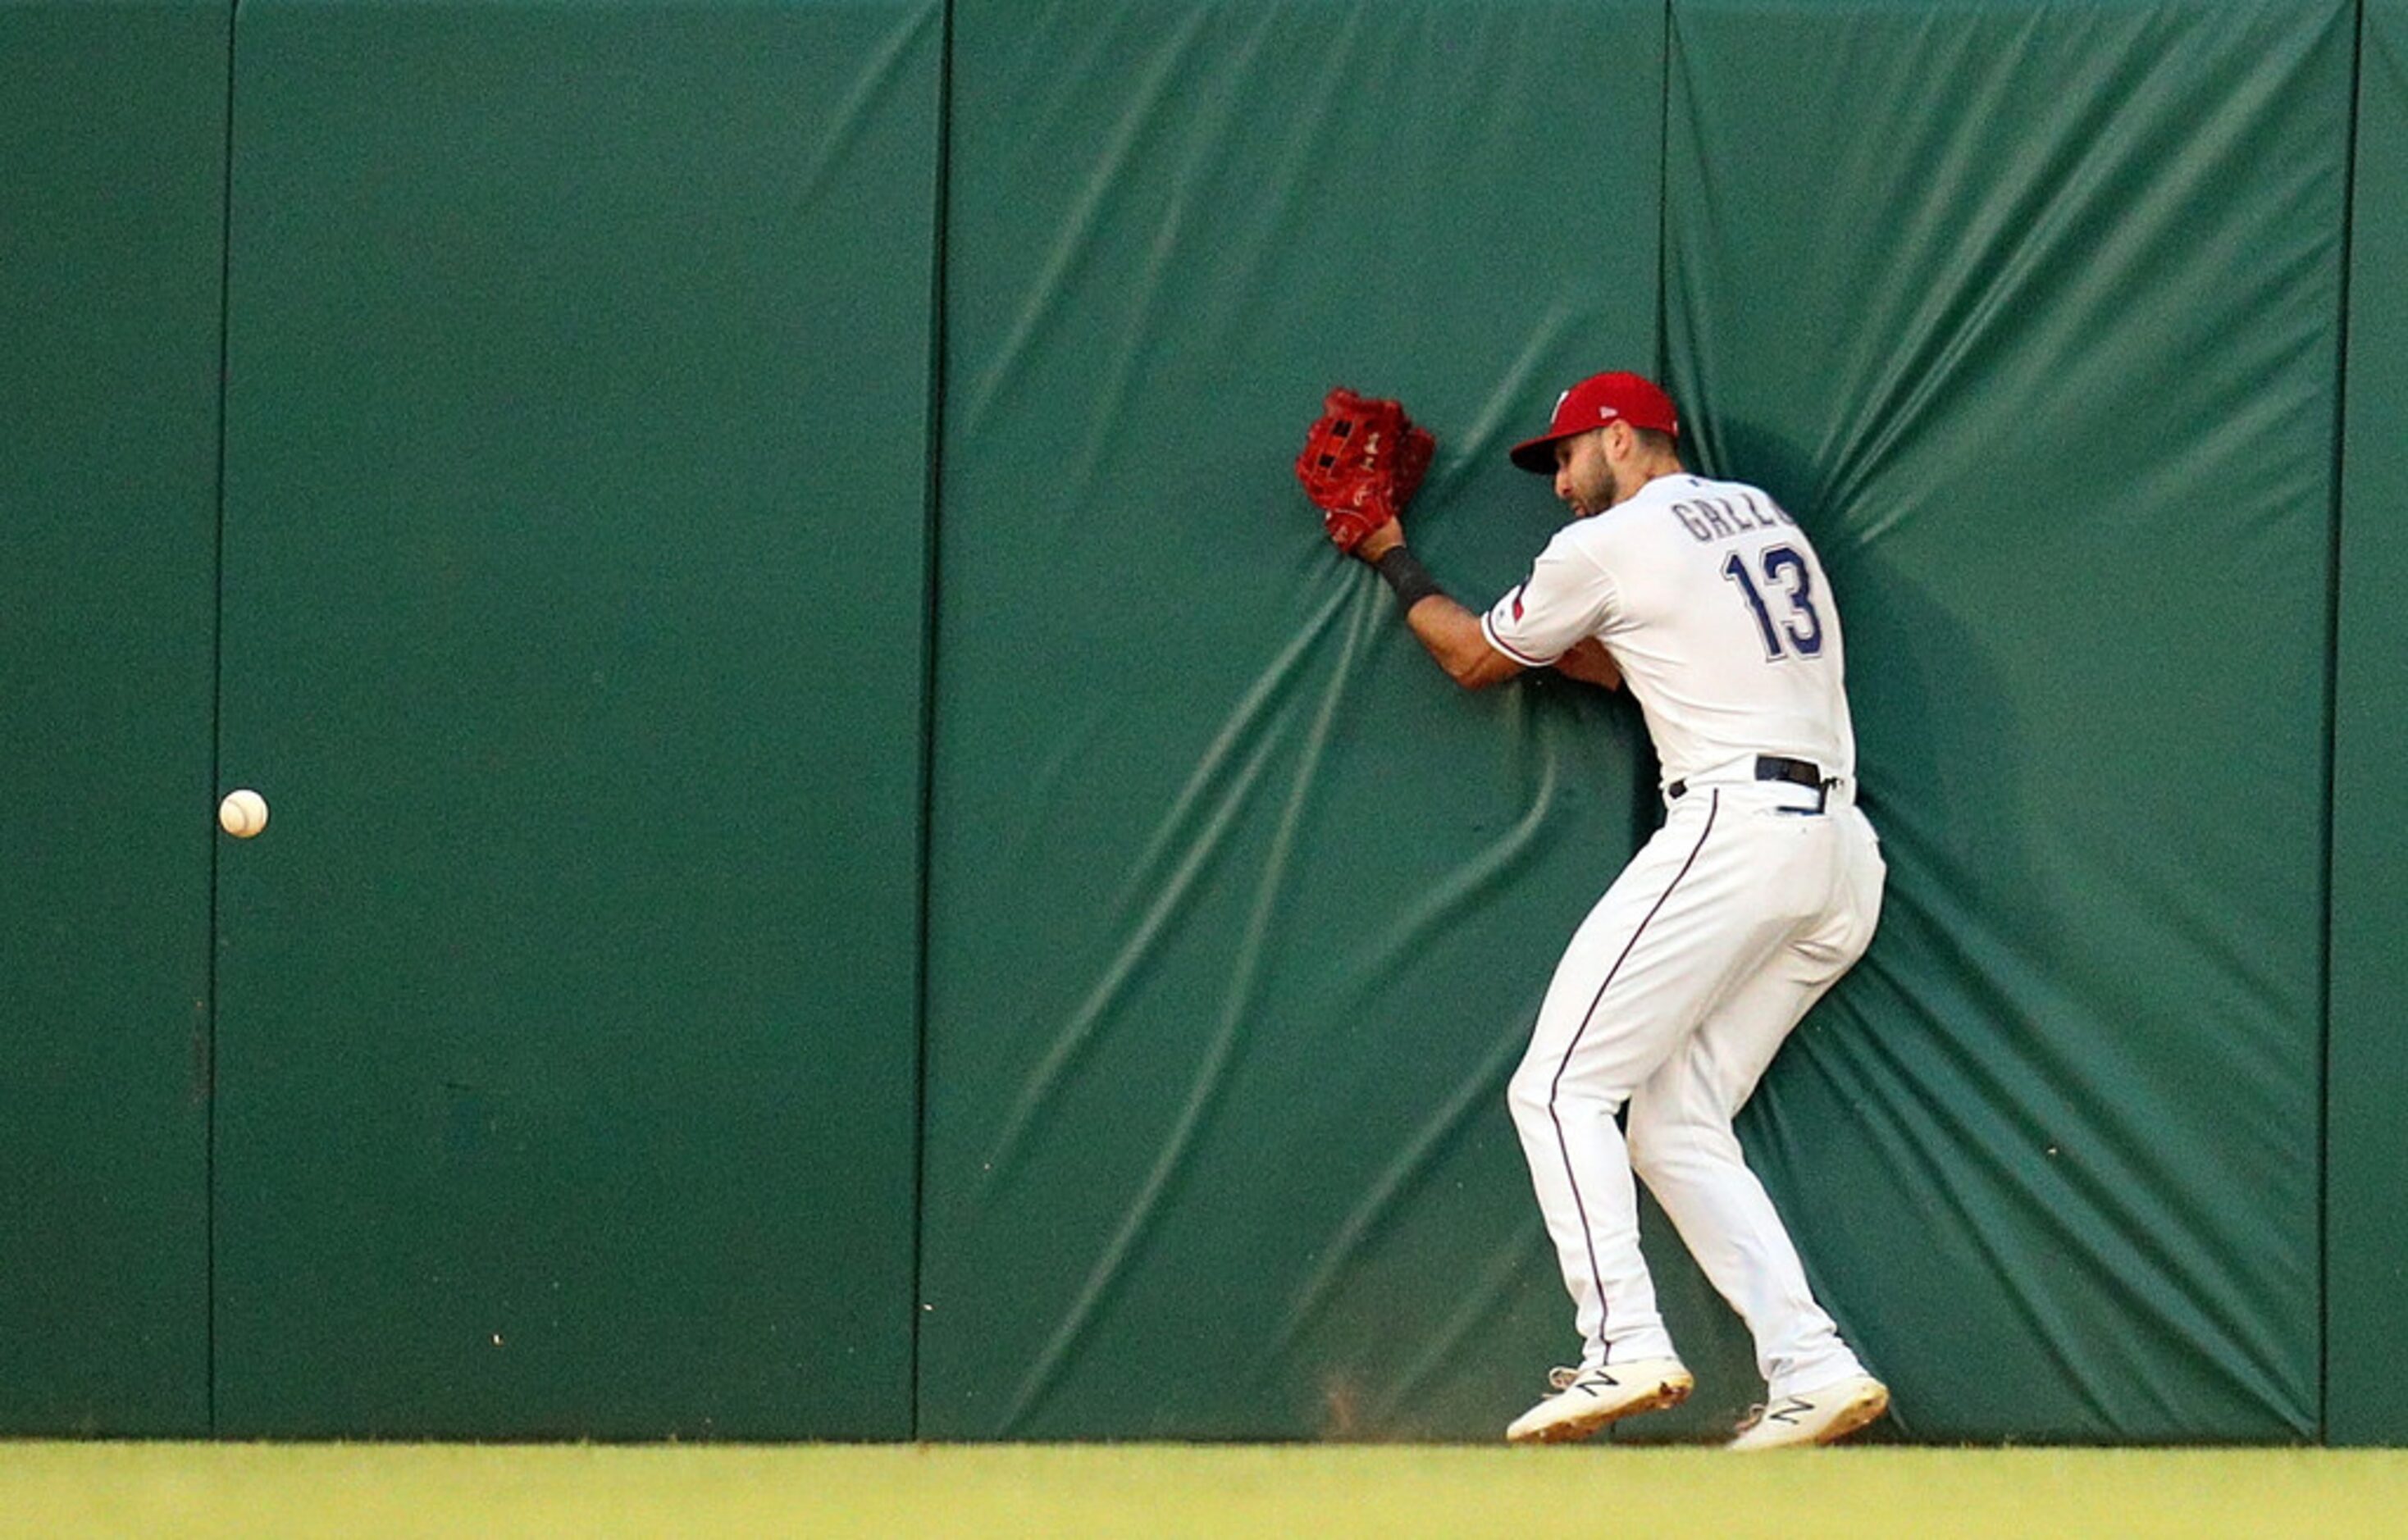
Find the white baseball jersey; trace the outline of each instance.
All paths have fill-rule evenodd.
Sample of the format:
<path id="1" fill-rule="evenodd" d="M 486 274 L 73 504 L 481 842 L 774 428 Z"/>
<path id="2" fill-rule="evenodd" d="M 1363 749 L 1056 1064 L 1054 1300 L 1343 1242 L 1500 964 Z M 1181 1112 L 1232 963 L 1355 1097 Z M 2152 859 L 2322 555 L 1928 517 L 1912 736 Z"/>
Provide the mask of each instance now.
<path id="1" fill-rule="evenodd" d="M 1808 760 L 1830 777 L 1854 778 L 1855 741 L 1843 686 L 1844 656 L 1840 623 L 1819 560 L 1801 528 L 1760 488 L 1683 474 L 1658 477 L 1624 503 L 1563 527 L 1536 561 L 1530 578 L 1499 599 L 1481 622 L 1489 643 L 1526 666 L 1549 665 L 1585 636 L 1605 644 L 1642 709 L 1668 785 L 1763 753 Z"/>

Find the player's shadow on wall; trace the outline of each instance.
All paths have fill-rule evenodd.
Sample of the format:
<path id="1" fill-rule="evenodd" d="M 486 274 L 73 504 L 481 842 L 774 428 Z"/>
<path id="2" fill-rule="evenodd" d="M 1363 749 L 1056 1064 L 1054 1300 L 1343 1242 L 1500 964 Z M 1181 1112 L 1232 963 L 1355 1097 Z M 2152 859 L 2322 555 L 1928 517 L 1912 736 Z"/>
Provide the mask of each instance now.
<path id="1" fill-rule="evenodd" d="M 1914 983 L 1940 966 L 1962 970 L 1966 953 L 1948 934 L 1995 905 L 2026 906 L 2034 880 L 2021 810 L 2021 755 L 2028 751 L 2001 677 L 1971 623 L 1885 554 L 1885 541 L 1914 523 L 1915 509 L 1851 502 L 1829 490 L 1836 478 L 1797 443 L 1750 423 L 1716 422 L 1708 462 L 1691 468 L 1764 486 L 1814 541 L 1845 628 L 1849 694 L 1857 740 L 1861 806 L 1882 838 L 1889 873 L 1881 927 L 1867 955 L 1793 1034 L 1737 1123 L 1742 1142 L 1797 1241 L 1818 1298 L 1897 1397 L 1895 1412 L 1858 1441 L 1902 1441 L 1914 1435 L 1918 1366 L 1952 1349 L 1898 1324 L 1901 1319 L 1947 1322 L 1943 1271 L 1931 1262 L 1930 1238 L 1906 1219 L 1926 1206 L 1874 1132 L 1898 1121 L 1879 1104 L 1901 1084 L 1948 1083 L 1951 1033 L 1991 1031 L 1997 999 L 1947 1024 Z M 1687 1405 L 1615 1430 L 1627 1442 L 1719 1441 L 1765 1394 L 1746 1331 L 1697 1269 L 1653 1201 L 1642 1204 L 1642 1238 L 1668 1322 L 1698 1384 Z M 1870 1081 L 1860 1071 L 1869 1059 L 1885 1062 L 1885 1076 Z M 1987 1356 L 2000 1344 L 1969 1340 L 1971 1350 Z M 1976 1339 L 1989 1328 L 1968 1320 L 1963 1328 Z M 1983 998 L 1978 979 L 1953 979 Z"/>

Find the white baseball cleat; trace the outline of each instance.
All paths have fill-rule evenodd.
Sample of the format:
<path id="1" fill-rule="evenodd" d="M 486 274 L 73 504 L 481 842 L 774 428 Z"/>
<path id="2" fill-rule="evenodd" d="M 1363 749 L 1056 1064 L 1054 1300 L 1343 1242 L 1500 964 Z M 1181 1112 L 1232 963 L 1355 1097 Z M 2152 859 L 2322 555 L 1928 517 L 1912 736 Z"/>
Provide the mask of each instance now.
<path id="1" fill-rule="evenodd" d="M 1578 1369 L 1555 1369 L 1549 1377 L 1559 1392 L 1546 1398 L 1509 1424 L 1505 1438 L 1513 1443 L 1550 1443 L 1583 1439 L 1622 1417 L 1677 1405 L 1688 1396 L 1694 1385 L 1693 1377 L 1676 1358 L 1660 1358 Z"/>
<path id="2" fill-rule="evenodd" d="M 1805 1394 L 1784 1397 L 1758 1410 L 1741 1429 L 1727 1448 L 1743 1451 L 1829 1444 L 1853 1433 L 1879 1418 L 1888 1408 L 1889 1391 L 1881 1381 L 1861 1374 Z"/>

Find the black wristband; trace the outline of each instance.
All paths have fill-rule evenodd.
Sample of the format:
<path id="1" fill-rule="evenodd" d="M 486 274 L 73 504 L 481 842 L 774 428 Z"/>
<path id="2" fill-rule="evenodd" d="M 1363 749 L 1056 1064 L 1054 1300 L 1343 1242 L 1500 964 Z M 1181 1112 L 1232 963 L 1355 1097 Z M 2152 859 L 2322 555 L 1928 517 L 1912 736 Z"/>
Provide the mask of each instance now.
<path id="1" fill-rule="evenodd" d="M 1398 544 L 1382 555 L 1374 564 L 1375 569 L 1395 592 L 1401 610 L 1408 613 L 1424 598 L 1444 595 L 1442 590 L 1406 545 Z"/>

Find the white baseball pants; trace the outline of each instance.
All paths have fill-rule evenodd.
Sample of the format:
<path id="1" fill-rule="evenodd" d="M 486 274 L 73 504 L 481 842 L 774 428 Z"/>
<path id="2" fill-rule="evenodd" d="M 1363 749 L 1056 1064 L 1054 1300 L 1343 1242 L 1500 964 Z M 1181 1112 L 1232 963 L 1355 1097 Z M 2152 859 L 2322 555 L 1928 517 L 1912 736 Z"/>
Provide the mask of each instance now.
<path id="1" fill-rule="evenodd" d="M 1575 933 L 1554 977 L 1508 1097 L 1584 1340 L 1584 1365 L 1675 1355 L 1640 1252 L 1633 1172 L 1648 1185 L 1707 1276 L 1749 1328 L 1771 1397 L 1806 1392 L 1864 1371 L 1812 1293 L 1793 1244 L 1759 1181 L 1746 1165 L 1730 1122 L 1791 1029 L 1870 942 L 1886 873 L 1874 834 L 1844 783 L 1828 791 L 1750 779 L 1691 786 Z M 1627 1139 L 1615 1118 L 1627 1103 Z"/>

